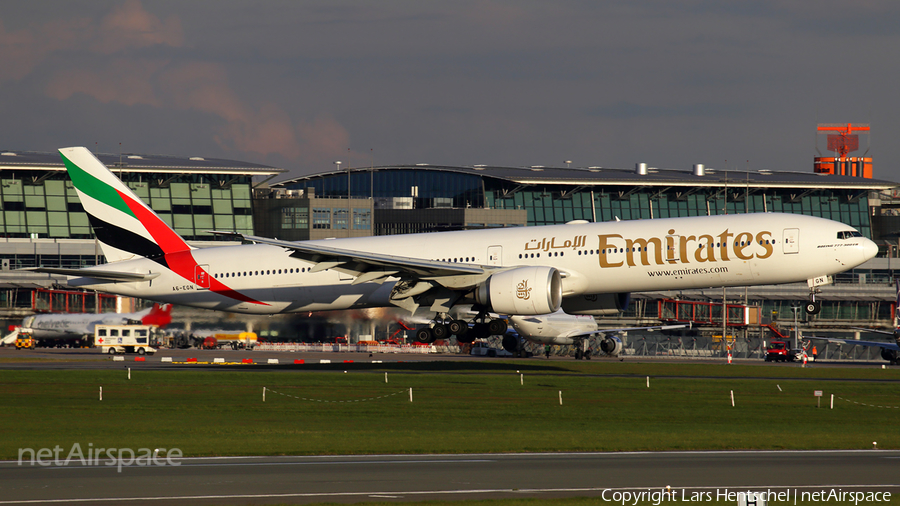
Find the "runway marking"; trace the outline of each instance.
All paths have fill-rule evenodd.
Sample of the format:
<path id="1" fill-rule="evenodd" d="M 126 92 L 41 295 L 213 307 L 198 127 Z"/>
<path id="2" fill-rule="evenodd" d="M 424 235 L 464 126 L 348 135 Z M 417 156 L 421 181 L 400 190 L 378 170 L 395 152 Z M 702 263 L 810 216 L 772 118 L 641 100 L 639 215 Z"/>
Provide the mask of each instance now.
<path id="1" fill-rule="evenodd" d="M 227 456 L 205 457 L 185 457 L 179 460 L 184 465 L 200 465 L 189 463 L 199 461 L 218 461 L 264 459 L 293 459 L 302 458 L 310 462 L 288 463 L 284 464 L 328 464 L 330 459 L 343 459 L 330 461 L 336 463 L 382 463 L 399 462 L 408 463 L 431 462 L 489 462 L 507 458 L 526 458 L 547 456 L 560 457 L 593 457 L 600 456 L 614 458 L 623 456 L 664 455 L 752 455 L 775 454 L 783 455 L 790 454 L 800 455 L 813 454 L 843 454 L 870 453 L 877 454 L 884 458 L 900 458 L 892 456 L 897 454 L 899 450 L 884 450 L 862 449 L 838 450 L 825 449 L 821 450 L 692 450 L 670 451 L 634 451 L 612 452 L 548 452 L 526 453 L 479 453 L 464 454 L 468 459 L 456 460 L 456 454 L 419 454 L 415 455 L 399 454 L 345 455 L 291 456 Z M 17 460 L 0 460 L 0 465 L 18 465 Z M 371 459 L 389 459 L 391 458 L 401 458 L 402 460 L 373 461 Z M 357 458 L 368 459 L 361 461 L 353 460 Z M 441 460 L 432 460 L 435 456 Z M 221 465 L 236 465 L 225 463 Z"/>
<path id="2" fill-rule="evenodd" d="M 370 465 L 405 464 L 428 464 L 433 463 L 437 464 L 458 463 L 481 463 L 496 462 L 496 460 L 484 459 L 450 459 L 448 460 L 375 460 L 353 461 L 301 462 L 290 462 L 226 463 L 181 463 L 176 466 L 125 466 L 124 469 L 132 470 L 143 469 L 158 469 L 162 467 L 177 467 L 181 468 L 190 467 L 233 467 L 238 466 L 242 467 L 257 466 L 301 466 L 357 464 Z M 81 465 L 77 461 L 72 464 L 65 466 L 40 466 L 40 468 L 50 470 L 73 469 L 109 469 L 116 466 L 102 465 Z M 22 467 L 36 467 L 30 464 Z"/>
<path id="3" fill-rule="evenodd" d="M 519 489 L 485 489 L 463 490 L 407 491 L 383 492 L 358 492 L 267 494 L 205 495 L 189 496 L 136 497 L 52 499 L 0 501 L 0 505 L 5 504 L 53 504 L 97 502 L 155 501 L 249 499 L 309 498 L 326 497 L 395 496 L 460 495 L 498 493 L 507 494 L 572 493 L 645 490 L 650 489 L 664 489 L 666 486 L 651 485 L 639 487 L 599 487 L 577 488 Z M 874 484 L 872 485 L 814 485 L 792 486 L 781 485 L 727 486 L 677 487 L 687 490 L 713 490 L 725 488 L 737 490 L 757 491 L 763 489 L 767 490 L 808 489 L 887 488 L 891 489 L 898 488 L 897 484 L 884 485 Z"/>

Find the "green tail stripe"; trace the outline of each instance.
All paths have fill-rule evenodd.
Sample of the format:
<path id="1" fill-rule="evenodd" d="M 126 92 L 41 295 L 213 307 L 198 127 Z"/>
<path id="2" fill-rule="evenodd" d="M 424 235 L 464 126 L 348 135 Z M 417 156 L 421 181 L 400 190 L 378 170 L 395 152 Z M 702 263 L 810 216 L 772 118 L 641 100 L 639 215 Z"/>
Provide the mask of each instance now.
<path id="1" fill-rule="evenodd" d="M 136 218 L 125 202 L 114 188 L 100 180 L 83 170 L 64 156 L 65 155 L 61 155 L 69 175 L 77 189 L 83 192 L 91 197 L 135 218 Z"/>

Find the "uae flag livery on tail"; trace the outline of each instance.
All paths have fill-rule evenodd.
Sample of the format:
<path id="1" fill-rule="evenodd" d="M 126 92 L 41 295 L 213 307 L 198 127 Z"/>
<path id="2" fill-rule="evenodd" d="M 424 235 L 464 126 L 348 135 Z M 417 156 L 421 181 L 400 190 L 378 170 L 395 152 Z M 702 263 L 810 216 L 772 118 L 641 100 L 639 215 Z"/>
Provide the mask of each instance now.
<path id="1" fill-rule="evenodd" d="M 190 246 L 150 208 L 121 181 L 112 174 L 90 151 L 83 147 L 72 147 L 59 150 L 68 173 L 79 195 L 80 200 L 108 263 L 144 257 L 151 260 L 194 284 L 199 276 L 206 280 L 210 290 L 239 301 L 266 305 L 261 302 L 237 292 L 209 275 L 195 260 Z"/>
<path id="2" fill-rule="evenodd" d="M 61 156 L 80 198 L 81 202 L 108 262 L 130 259 L 136 257 L 145 257 L 171 268 L 166 261 L 167 255 L 188 251 L 192 248 L 147 206 L 123 183 L 112 175 L 96 157 L 84 147 L 60 148 Z"/>

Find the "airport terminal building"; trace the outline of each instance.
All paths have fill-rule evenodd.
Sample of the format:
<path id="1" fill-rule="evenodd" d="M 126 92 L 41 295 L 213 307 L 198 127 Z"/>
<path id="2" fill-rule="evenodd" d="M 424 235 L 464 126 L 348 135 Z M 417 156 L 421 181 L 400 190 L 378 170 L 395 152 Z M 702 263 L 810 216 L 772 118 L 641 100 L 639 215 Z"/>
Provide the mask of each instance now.
<path id="1" fill-rule="evenodd" d="M 882 193 L 892 191 L 896 183 L 846 176 L 793 172 L 715 170 L 698 165 L 685 169 L 658 169 L 638 163 L 635 169 L 591 168 L 509 167 L 452 167 L 423 165 L 362 168 L 311 175 L 271 185 L 272 197 L 284 199 L 332 199 L 331 223 L 326 209 L 309 208 L 313 227 L 331 227 L 331 237 L 347 236 L 348 229 L 342 216 L 348 206 L 340 200 L 369 200 L 373 205 L 372 235 L 515 226 L 560 224 L 575 220 L 603 221 L 764 212 L 799 213 L 841 221 L 857 228 L 866 237 L 873 238 L 873 217 L 880 215 Z M 291 209 L 291 203 L 284 202 L 281 209 Z M 297 203 L 302 214 L 306 203 Z M 281 211 L 285 215 L 298 211 Z"/>
<path id="2" fill-rule="evenodd" d="M 697 166 L 673 169 L 656 168 L 637 163 L 634 168 L 499 167 L 491 166 L 457 167 L 419 164 L 352 168 L 315 174 L 272 183 L 286 170 L 236 161 L 189 157 L 123 154 L 98 156 L 183 237 L 199 247 L 217 239 L 209 230 L 228 230 L 288 240 L 299 240 L 554 224 L 576 220 L 601 221 L 762 212 L 800 213 L 845 222 L 883 245 L 883 256 L 841 279 L 831 303 L 826 296 L 819 319 L 834 321 L 852 317 L 881 320 L 891 313 L 893 293 L 888 284 L 896 258 L 900 224 L 896 209 L 900 204 L 895 183 L 863 177 L 806 172 L 726 170 Z M 12 270 L 41 265 L 51 267 L 85 267 L 104 261 L 58 153 L 17 152 L 0 150 L 0 257 L 3 272 L 0 278 L 0 311 L 35 310 L 22 297 L 29 289 L 53 287 L 54 280 L 44 275 L 25 275 Z M 782 290 L 758 297 L 764 314 L 791 314 L 784 307 L 806 298 L 805 290 Z M 632 309 L 630 315 L 641 322 L 660 318 L 654 302 L 646 298 Z M 718 294 L 679 294 L 709 300 L 722 296 Z M 650 299 L 672 294 L 651 294 Z"/>

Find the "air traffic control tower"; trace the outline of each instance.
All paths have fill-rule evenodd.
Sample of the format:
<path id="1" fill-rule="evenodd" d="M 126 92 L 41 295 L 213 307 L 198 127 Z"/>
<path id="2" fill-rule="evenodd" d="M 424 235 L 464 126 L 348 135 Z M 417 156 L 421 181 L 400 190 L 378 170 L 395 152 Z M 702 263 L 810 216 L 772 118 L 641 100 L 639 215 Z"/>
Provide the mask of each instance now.
<path id="1" fill-rule="evenodd" d="M 821 123 L 817 125 L 816 148 L 819 156 L 815 157 L 814 166 L 814 172 L 818 173 L 872 179 L 873 175 L 872 158 L 864 156 L 869 152 L 869 145 L 861 156 L 852 157 L 848 154 L 859 150 L 859 135 L 863 134 L 868 136 L 870 131 L 870 124 L 843 124 Z M 827 136 L 827 150 L 835 154 L 826 158 L 820 153 L 818 146 L 819 137 L 823 134 Z"/>

